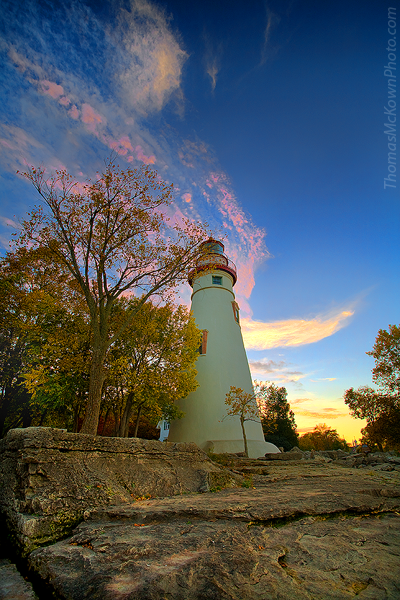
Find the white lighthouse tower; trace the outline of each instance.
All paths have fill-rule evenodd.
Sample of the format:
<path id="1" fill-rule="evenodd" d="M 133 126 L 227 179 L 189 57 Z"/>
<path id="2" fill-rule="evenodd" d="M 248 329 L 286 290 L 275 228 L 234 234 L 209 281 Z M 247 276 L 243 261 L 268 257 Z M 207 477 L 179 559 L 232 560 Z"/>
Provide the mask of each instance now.
<path id="1" fill-rule="evenodd" d="M 202 341 L 196 365 L 199 387 L 178 404 L 185 414 L 184 418 L 171 422 L 168 441 L 177 442 L 194 442 L 206 451 L 212 448 L 215 453 L 229 452 L 234 453 L 244 451 L 244 445 L 239 416 L 227 416 L 226 395 L 232 386 L 238 387 L 249 393 L 253 392 L 252 381 L 241 332 L 238 307 L 233 290 L 237 277 L 235 265 L 225 256 L 223 243 L 210 239 L 202 244 L 203 254 L 189 274 L 189 282 L 193 289 L 191 309 L 197 326 L 202 330 Z M 246 421 L 245 426 L 249 456 L 255 458 L 263 455 L 267 452 L 279 452 L 277 447 L 265 441 L 260 421 Z"/>

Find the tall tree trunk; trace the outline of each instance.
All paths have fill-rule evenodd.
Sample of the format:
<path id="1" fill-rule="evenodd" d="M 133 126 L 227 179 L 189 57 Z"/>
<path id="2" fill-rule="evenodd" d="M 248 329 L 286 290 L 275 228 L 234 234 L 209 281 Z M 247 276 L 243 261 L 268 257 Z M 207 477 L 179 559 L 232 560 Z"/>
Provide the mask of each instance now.
<path id="1" fill-rule="evenodd" d="M 119 437 L 128 437 L 129 433 L 129 425 L 131 417 L 134 399 L 134 392 L 130 392 L 128 395 L 122 416 L 120 421 L 119 432 Z"/>
<path id="2" fill-rule="evenodd" d="M 139 423 L 142 411 L 143 405 L 144 404 L 141 404 L 138 409 L 136 421 L 135 426 L 133 438 L 134 437 L 136 438 L 138 433 Z"/>
<path id="3" fill-rule="evenodd" d="M 248 451 L 247 438 L 246 436 L 244 423 L 245 421 L 243 415 L 240 415 L 240 421 L 242 429 L 243 438 L 244 442 L 244 451 L 247 458 L 248 456 Z"/>
<path id="4" fill-rule="evenodd" d="M 93 352 L 92 361 L 90 371 L 90 379 L 89 386 L 88 401 L 82 426 L 80 432 L 85 434 L 96 435 L 97 433 L 99 419 L 103 385 L 105 377 L 104 374 L 104 367 L 105 351 L 96 348 Z"/>

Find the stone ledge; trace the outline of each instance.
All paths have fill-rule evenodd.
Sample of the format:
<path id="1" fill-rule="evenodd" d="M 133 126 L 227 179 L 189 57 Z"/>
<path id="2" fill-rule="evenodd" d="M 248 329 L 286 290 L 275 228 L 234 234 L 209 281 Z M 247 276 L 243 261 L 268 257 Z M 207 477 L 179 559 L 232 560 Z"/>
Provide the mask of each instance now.
<path id="1" fill-rule="evenodd" d="M 10 541 L 20 554 L 25 555 L 38 546 L 52 542 L 66 535 L 82 520 L 85 509 L 116 504 L 131 504 L 138 497 L 149 496 L 162 497 L 194 492 L 207 492 L 210 488 L 236 486 L 242 481 L 241 477 L 225 470 L 211 462 L 205 453 L 192 443 L 169 443 L 136 439 L 107 438 L 69 433 L 59 429 L 47 428 L 30 428 L 10 431 L 0 444 L 0 472 L 3 482 L 0 492 L 0 508 L 4 515 L 11 535 Z"/>

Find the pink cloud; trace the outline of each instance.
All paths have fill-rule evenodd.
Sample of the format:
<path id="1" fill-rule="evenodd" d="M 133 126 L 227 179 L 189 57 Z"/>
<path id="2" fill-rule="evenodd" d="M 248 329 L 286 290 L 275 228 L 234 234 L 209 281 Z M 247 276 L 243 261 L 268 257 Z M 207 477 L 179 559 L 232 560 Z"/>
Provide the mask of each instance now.
<path id="1" fill-rule="evenodd" d="M 2 145 L 10 149 L 15 149 L 15 146 L 11 144 L 7 141 L 3 139 L 1 139 L 0 142 Z"/>
<path id="2" fill-rule="evenodd" d="M 106 119 L 98 113 L 88 104 L 84 103 L 82 106 L 82 121 L 87 125 L 87 130 L 97 135 L 98 135 L 97 129 L 98 125 L 102 124 L 106 124 Z"/>
<path id="3" fill-rule="evenodd" d="M 183 164 L 187 167 L 190 168 L 194 168 L 194 164 L 190 161 L 184 156 L 183 152 L 179 151 L 178 154 L 179 157 L 182 163 Z"/>
<path id="4" fill-rule="evenodd" d="M 254 266 L 253 261 L 249 260 L 246 262 L 238 261 L 237 267 L 238 277 L 238 281 L 236 285 L 236 293 L 246 298 L 250 297 L 252 290 L 255 284 L 254 275 Z"/>
<path id="5" fill-rule="evenodd" d="M 59 101 L 60 104 L 66 107 L 67 106 L 70 104 L 70 99 L 65 96 L 64 96 L 60 98 Z"/>
<path id="6" fill-rule="evenodd" d="M 69 116 L 75 120 L 78 120 L 79 118 L 80 113 L 76 106 L 74 104 L 68 112 Z"/>
<path id="7" fill-rule="evenodd" d="M 154 164 L 156 161 L 154 154 L 149 157 L 147 157 L 143 152 L 142 148 L 139 144 L 135 149 L 138 160 L 140 160 L 145 164 Z"/>
<path id="8" fill-rule="evenodd" d="M 123 136 L 117 141 L 111 141 L 109 144 L 110 147 L 115 150 L 118 154 L 123 155 L 125 156 L 128 152 L 128 150 L 133 151 L 133 148 L 128 136 Z M 133 161 L 133 156 L 132 159 Z"/>
<path id="9" fill-rule="evenodd" d="M 192 199 L 192 197 L 190 193 L 186 193 L 182 195 L 183 200 L 188 203 L 190 203 Z"/>
<path id="10" fill-rule="evenodd" d="M 42 90 L 44 93 L 49 95 L 53 98 L 56 99 L 60 96 L 64 94 L 64 90 L 62 86 L 50 81 L 46 80 L 41 80 L 40 83 Z"/>
<path id="11" fill-rule="evenodd" d="M 133 148 L 130 141 L 128 136 L 122 136 L 119 141 L 120 145 L 125 148 L 129 150 L 133 151 Z"/>

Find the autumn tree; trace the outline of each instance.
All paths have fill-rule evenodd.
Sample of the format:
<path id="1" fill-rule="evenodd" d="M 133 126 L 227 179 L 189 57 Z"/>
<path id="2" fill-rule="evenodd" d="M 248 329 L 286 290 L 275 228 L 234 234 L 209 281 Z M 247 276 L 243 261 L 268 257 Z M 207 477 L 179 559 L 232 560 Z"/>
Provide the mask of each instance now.
<path id="1" fill-rule="evenodd" d="M 22 424 L 26 426 L 31 424 L 31 415 L 29 409 L 29 395 L 23 385 L 23 380 L 21 376 L 21 371 L 25 363 L 31 330 L 34 318 L 34 307 L 26 302 L 27 293 L 24 287 L 24 279 L 21 273 L 15 272 L 7 259 L 1 259 L 0 268 L 0 300 L 2 308 L 0 315 L 0 435 L 3 436 L 11 428 Z"/>
<path id="2" fill-rule="evenodd" d="M 386 448 L 400 449 L 400 327 L 389 325 L 389 330 L 379 330 L 373 350 L 365 353 L 375 358 L 375 366 L 372 371 L 372 379 L 379 386 L 377 390 L 367 386 L 362 386 L 355 390 L 351 388 L 345 391 L 344 400 L 354 417 L 367 420 L 367 425 L 362 431 L 364 441 L 372 446 L 376 445 L 380 451 Z"/>
<path id="3" fill-rule="evenodd" d="M 33 413 L 41 415 L 41 424 L 62 427 L 77 432 L 81 415 L 86 405 L 89 381 L 90 355 L 90 339 L 88 323 L 83 314 L 67 312 L 62 307 L 47 320 L 46 326 L 32 342 L 29 349 L 25 367 L 22 373 L 24 384 L 31 397 L 30 405 Z"/>
<path id="4" fill-rule="evenodd" d="M 170 302 L 158 307 L 149 301 L 142 305 L 135 318 L 111 348 L 108 357 L 108 370 L 105 385 L 104 403 L 112 406 L 115 422 L 115 435 L 127 438 L 132 417 L 135 416 L 135 427 L 132 435 L 137 436 L 140 419 L 143 413 L 150 422 L 156 423 L 163 418 L 171 420 L 183 415 L 174 402 L 184 397 L 197 388 L 195 364 L 198 354 L 200 333 L 185 306 L 174 307 Z M 134 298 L 129 300 L 123 300 L 115 306 L 114 327 L 118 326 L 126 311 L 132 311 L 133 305 L 141 301 Z"/>
<path id="5" fill-rule="evenodd" d="M 248 457 L 248 447 L 245 426 L 245 422 L 249 420 L 255 421 L 259 421 L 259 412 L 255 394 L 246 392 L 242 389 L 234 386 L 230 386 L 230 390 L 226 395 L 225 403 L 227 406 L 227 416 L 238 416 L 240 420 L 244 444 L 244 451 L 246 456 Z"/>
<path id="6" fill-rule="evenodd" d="M 9 253 L 0 260 L 0 300 L 2 307 L 0 315 L 0 431 L 3 436 L 9 428 L 43 423 L 44 413 L 49 411 L 33 402 L 31 390 L 26 384 L 25 375 L 36 366 L 40 366 L 43 359 L 43 347 L 57 329 L 65 333 L 64 344 L 68 338 L 65 328 L 67 322 L 74 318 L 73 313 L 79 312 L 78 308 L 80 300 L 75 291 L 65 285 L 65 273 L 40 249 L 35 250 L 22 248 L 13 253 Z M 63 305 L 68 298 L 68 311 Z"/>
<path id="7" fill-rule="evenodd" d="M 202 224 L 182 220 L 181 224 L 168 225 L 166 212 L 172 201 L 173 188 L 160 179 L 156 173 L 148 168 L 122 170 L 110 160 L 95 181 L 81 184 L 64 171 L 57 171 L 54 176 L 47 178 L 43 168 L 32 168 L 24 174 L 31 182 L 45 203 L 33 209 L 22 225 L 22 231 L 17 242 L 19 246 L 42 248 L 67 272 L 85 300 L 89 319 L 91 354 L 88 400 L 81 432 L 95 435 L 97 431 L 105 373 L 104 365 L 109 348 L 115 343 L 130 325 L 143 304 L 152 297 L 165 294 L 186 277 L 188 266 L 193 264 L 200 252 L 200 244 L 208 236 Z M 126 314 L 118 329 L 111 331 L 111 315 L 114 304 L 120 297 L 129 292 L 141 298 Z"/>
<path id="8" fill-rule="evenodd" d="M 265 440 L 278 446 L 288 450 L 297 445 L 298 441 L 296 430 L 295 416 L 287 400 L 287 391 L 285 387 L 280 387 L 272 383 L 257 384 L 255 381 L 255 389 L 261 414 L 261 419 Z"/>
<path id="9" fill-rule="evenodd" d="M 383 330 L 379 330 L 372 351 L 366 353 L 374 358 L 375 362 L 375 366 L 372 371 L 372 380 L 376 383 L 380 390 L 389 395 L 399 397 L 400 393 L 400 326 L 393 325 L 389 325 L 389 331 Z"/>
<path id="10" fill-rule="evenodd" d="M 348 444 L 344 439 L 340 438 L 338 432 L 325 424 L 320 424 L 315 427 L 313 431 L 305 434 L 299 438 L 299 448 L 303 450 L 336 450 L 340 449 L 344 450 L 348 450 Z"/>

